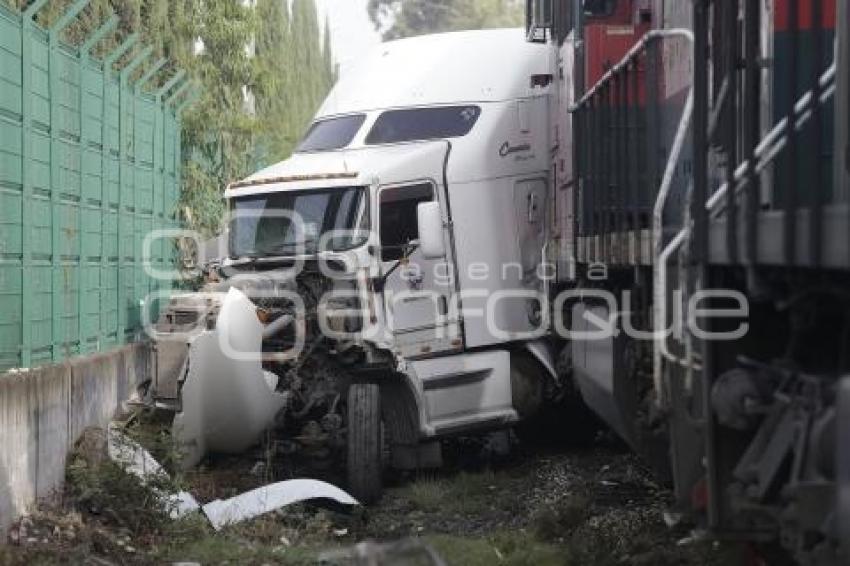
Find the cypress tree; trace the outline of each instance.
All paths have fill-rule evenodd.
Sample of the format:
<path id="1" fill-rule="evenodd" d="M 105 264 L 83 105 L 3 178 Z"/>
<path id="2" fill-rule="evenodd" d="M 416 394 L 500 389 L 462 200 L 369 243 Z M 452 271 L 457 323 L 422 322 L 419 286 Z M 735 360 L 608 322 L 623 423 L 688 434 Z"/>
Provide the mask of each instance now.
<path id="1" fill-rule="evenodd" d="M 292 127 L 300 134 L 304 129 L 317 108 L 321 98 L 327 93 L 321 77 L 322 71 L 322 64 L 320 38 L 316 8 L 314 0 L 293 0 L 292 30 L 293 42 L 291 67 L 299 79 L 293 89 L 297 96 L 292 105 L 293 118 Z"/>
<path id="2" fill-rule="evenodd" d="M 325 23 L 323 49 L 322 47 L 323 65 L 323 72 L 324 82 L 323 87 L 328 91 L 336 81 L 336 70 L 333 58 L 330 22 L 328 18 L 326 18 Z"/>
<path id="3" fill-rule="evenodd" d="M 279 151 L 280 138 L 279 133 L 279 119 L 286 79 L 281 61 L 284 50 L 284 35 L 288 31 L 283 12 L 285 8 L 281 0 L 258 0 L 255 7 L 258 26 L 255 43 L 255 74 L 252 90 L 256 100 L 256 110 L 263 131 L 259 143 L 261 148 L 258 152 L 261 161 L 265 160 L 264 156 Z"/>

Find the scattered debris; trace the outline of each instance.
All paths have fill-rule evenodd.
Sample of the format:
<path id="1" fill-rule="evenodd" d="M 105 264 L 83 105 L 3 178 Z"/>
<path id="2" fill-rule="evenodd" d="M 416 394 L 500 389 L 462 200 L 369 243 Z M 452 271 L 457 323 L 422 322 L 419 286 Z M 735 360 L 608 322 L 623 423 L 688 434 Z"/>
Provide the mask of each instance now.
<path id="1" fill-rule="evenodd" d="M 694 529 L 687 536 L 682 538 L 678 540 L 676 544 L 679 546 L 685 546 L 706 541 L 709 537 L 708 532 L 702 529 Z"/>
<path id="2" fill-rule="evenodd" d="M 174 494 L 163 493 L 154 487 L 154 491 L 167 502 L 171 517 L 175 519 L 200 509 L 207 518 L 214 529 L 219 530 L 224 526 L 262 515 L 291 504 L 314 499 L 330 499 L 340 504 L 352 506 L 359 505 L 358 501 L 342 490 L 324 481 L 309 479 L 294 479 L 266 485 L 225 500 L 218 499 L 201 507 L 192 494 L 184 491 Z M 127 472 L 137 477 L 145 483 L 154 478 L 167 477 L 167 473 L 148 451 L 136 442 L 121 432 L 117 424 L 112 423 L 108 430 L 108 449 L 109 457 Z"/>
<path id="3" fill-rule="evenodd" d="M 127 472 L 137 477 L 145 483 L 156 477 L 167 476 L 167 472 L 162 467 L 147 450 L 123 433 L 116 424 L 112 423 L 108 428 L 108 451 L 109 457 Z M 175 519 L 197 510 L 200 506 L 193 495 L 185 491 L 174 494 L 163 493 L 155 488 L 155 492 L 167 502 L 170 516 Z"/>
<path id="4" fill-rule="evenodd" d="M 662 518 L 665 524 L 669 528 L 673 528 L 677 526 L 682 522 L 683 518 L 682 512 L 680 513 L 669 511 L 664 511 L 662 514 Z"/>
<path id="5" fill-rule="evenodd" d="M 599 445 L 589 452 L 532 453 L 493 465 L 483 461 L 470 464 L 468 451 L 463 450 L 465 464 L 461 467 L 450 449 L 447 453 L 448 469 L 421 474 L 390 484 L 381 502 L 369 508 L 368 514 L 322 505 L 292 504 L 217 531 L 200 512 L 172 521 L 150 492 L 157 485 L 167 492 L 186 488 L 202 502 L 223 500 L 254 487 L 263 480 L 249 475 L 257 456 L 214 458 L 184 477 L 177 471 L 164 480 L 152 477 L 147 488 L 107 456 L 106 431 L 91 436 L 92 454 L 103 459 L 102 466 L 86 465 L 79 446 L 70 463 L 66 499 L 46 504 L 11 528 L 12 545 L 0 545 L 0 564 L 27 566 L 34 563 L 131 564 L 161 563 L 210 564 L 316 564 L 320 557 L 329 564 L 429 564 L 454 563 L 475 566 L 538 564 L 545 566 L 595 564 L 599 566 L 673 564 L 684 566 L 724 566 L 743 563 L 747 550 L 690 538 L 681 547 L 675 543 L 694 527 L 685 521 L 668 530 L 662 517 L 671 502 L 669 491 L 648 485 L 649 474 L 634 455 Z M 122 432 L 149 450 L 164 468 L 171 469 L 168 440 L 162 448 L 143 430 L 130 426 Z M 269 463 L 270 478 L 308 472 L 284 457 L 285 472 Z M 143 469 L 156 469 L 142 457 Z M 615 482 L 617 486 L 602 486 L 600 480 Z M 431 547 L 434 557 L 416 545 Z M 388 538 L 407 542 L 383 544 Z M 352 548 L 357 541 L 372 541 Z M 266 497 L 267 509 L 275 504 Z"/>
<path id="6" fill-rule="evenodd" d="M 308 479 L 294 479 L 267 485 L 225 500 L 217 500 L 203 506 L 203 511 L 214 528 L 218 530 L 225 526 L 268 513 L 276 509 L 295 503 L 313 499 L 331 499 L 343 505 L 359 505 L 358 501 L 339 488 L 323 481 Z"/>

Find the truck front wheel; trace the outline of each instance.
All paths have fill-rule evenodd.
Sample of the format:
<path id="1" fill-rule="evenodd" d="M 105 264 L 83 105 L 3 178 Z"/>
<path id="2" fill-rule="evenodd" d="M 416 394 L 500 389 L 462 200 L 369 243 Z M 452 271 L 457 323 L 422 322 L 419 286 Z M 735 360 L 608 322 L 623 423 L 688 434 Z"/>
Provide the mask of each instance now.
<path id="1" fill-rule="evenodd" d="M 369 383 L 354 383 L 348 388 L 347 469 L 348 486 L 352 495 L 362 503 L 372 503 L 380 498 L 382 490 L 382 442 L 380 392 L 378 385 Z"/>

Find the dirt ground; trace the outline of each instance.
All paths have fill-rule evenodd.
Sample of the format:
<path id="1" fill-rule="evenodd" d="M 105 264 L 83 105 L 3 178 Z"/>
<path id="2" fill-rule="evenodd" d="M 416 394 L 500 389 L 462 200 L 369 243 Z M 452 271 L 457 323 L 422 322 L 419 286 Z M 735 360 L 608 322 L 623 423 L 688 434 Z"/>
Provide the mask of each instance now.
<path id="1" fill-rule="evenodd" d="M 610 565 L 618 564 L 669 565 L 732 565 L 745 563 L 741 549 L 704 540 L 685 525 L 667 528 L 662 517 L 670 496 L 631 453 L 608 439 L 586 449 L 518 448 L 508 457 L 483 456 L 476 446 L 454 445 L 447 452 L 448 465 L 438 472 L 391 477 L 380 504 L 352 512 L 313 505 L 298 505 L 216 532 L 198 515 L 172 522 L 150 491 L 110 463 L 75 455 L 70 462 L 66 492 L 50 505 L 45 505 L 16 525 L 6 546 L 0 546 L 0 564 L 164 564 L 184 562 L 204 564 L 360 564 L 352 555 L 387 556 L 380 564 L 429 564 L 428 551 L 450 565 Z M 336 466 L 310 470 L 291 464 L 282 468 L 259 452 L 238 458 L 219 458 L 184 476 L 176 488 L 188 487 L 201 502 L 230 496 L 273 480 L 306 475 L 334 480 Z M 155 442 L 146 442 L 153 453 L 167 462 L 169 456 Z M 353 546 L 364 541 L 387 543 L 383 546 Z"/>

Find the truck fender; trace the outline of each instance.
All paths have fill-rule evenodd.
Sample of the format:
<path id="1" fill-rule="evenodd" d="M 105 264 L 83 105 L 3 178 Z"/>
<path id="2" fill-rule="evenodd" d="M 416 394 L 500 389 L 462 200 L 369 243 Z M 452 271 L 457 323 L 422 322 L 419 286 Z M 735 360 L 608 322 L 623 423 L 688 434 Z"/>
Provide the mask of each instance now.
<path id="1" fill-rule="evenodd" d="M 424 403 L 418 390 L 408 374 L 399 373 L 386 376 L 382 379 L 374 381 L 379 385 L 381 394 L 384 423 L 390 442 L 396 444 L 416 444 L 422 435 L 423 424 L 427 422 Z"/>

